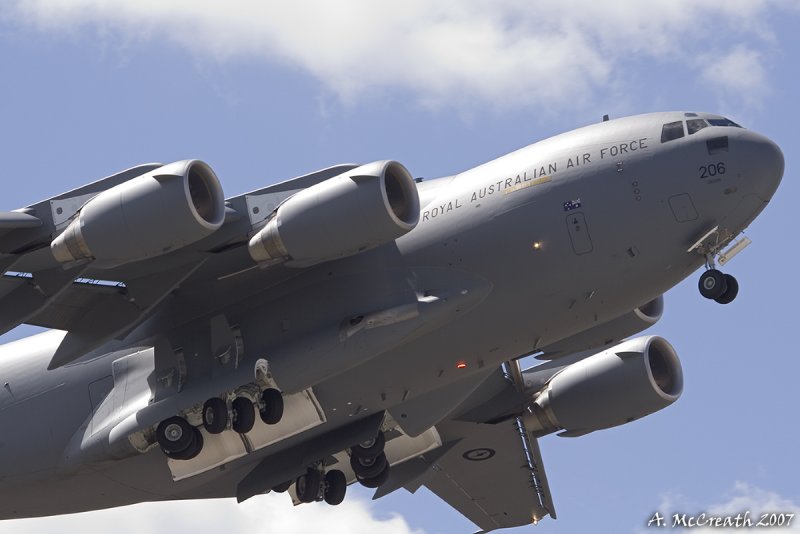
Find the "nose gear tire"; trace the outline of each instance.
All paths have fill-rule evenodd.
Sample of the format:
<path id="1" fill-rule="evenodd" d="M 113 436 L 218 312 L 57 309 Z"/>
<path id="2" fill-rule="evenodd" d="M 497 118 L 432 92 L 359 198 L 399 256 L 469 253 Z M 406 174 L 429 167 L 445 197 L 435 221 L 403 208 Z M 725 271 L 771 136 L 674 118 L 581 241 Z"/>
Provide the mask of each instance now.
<path id="1" fill-rule="evenodd" d="M 738 294 L 739 288 L 738 281 L 732 275 L 726 274 L 724 275 L 726 282 L 726 291 L 720 296 L 714 299 L 717 303 L 722 304 L 727 304 L 731 302 L 735 299 Z"/>
<path id="2" fill-rule="evenodd" d="M 708 299 L 716 299 L 723 295 L 727 289 L 725 275 L 721 272 L 715 269 L 709 269 L 702 274 L 697 285 L 702 296 Z"/>

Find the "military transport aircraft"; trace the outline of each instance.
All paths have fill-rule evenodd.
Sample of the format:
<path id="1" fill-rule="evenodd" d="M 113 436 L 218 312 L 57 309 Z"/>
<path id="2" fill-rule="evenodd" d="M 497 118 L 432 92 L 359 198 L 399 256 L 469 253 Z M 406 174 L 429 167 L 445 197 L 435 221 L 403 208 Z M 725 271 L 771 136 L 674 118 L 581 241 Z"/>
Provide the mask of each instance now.
<path id="1" fill-rule="evenodd" d="M 395 161 L 335 166 L 226 200 L 212 168 L 198 160 L 139 166 L 21 209 L 0 214 L 0 332 L 25 323 L 53 329 L 0 347 L 0 518 L 16 518 L 72 513 L 146 501 L 235 497 L 241 501 L 268 491 L 287 492 L 296 504 L 320 501 L 338 505 L 352 482 L 376 489 L 375 496 L 426 486 L 484 530 L 528 524 L 556 514 L 537 440 L 545 435 L 578 436 L 633 421 L 671 405 L 682 394 L 682 368 L 673 346 L 657 335 L 627 339 L 660 319 L 663 293 L 705 265 L 698 287 L 702 296 L 724 304 L 735 299 L 737 279 L 718 270 L 750 241 L 739 236 L 771 199 L 783 175 L 783 156 L 774 142 L 723 117 L 706 113 L 668 112 L 603 121 L 537 143 L 452 177 L 421 181 Z M 522 371 L 517 359 L 532 353 L 545 363 Z"/>

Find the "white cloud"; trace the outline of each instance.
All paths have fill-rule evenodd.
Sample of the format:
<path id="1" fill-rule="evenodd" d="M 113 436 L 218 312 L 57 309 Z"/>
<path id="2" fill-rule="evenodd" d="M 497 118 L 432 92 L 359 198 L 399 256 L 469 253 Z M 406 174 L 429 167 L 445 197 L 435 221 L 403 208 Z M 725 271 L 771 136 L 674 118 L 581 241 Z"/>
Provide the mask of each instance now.
<path id="1" fill-rule="evenodd" d="M 662 526 L 669 527 L 670 531 L 703 534 L 749 531 L 746 527 L 733 528 L 713 527 L 708 523 L 714 518 L 730 518 L 733 522 L 739 515 L 742 525 L 747 517 L 754 527 L 761 519 L 762 514 L 768 514 L 765 519 L 768 524 L 772 514 L 776 515 L 775 520 L 789 521 L 788 526 L 779 529 L 780 533 L 789 532 L 800 532 L 800 503 L 774 492 L 744 482 L 738 481 L 721 502 L 699 507 L 695 504 L 690 503 L 686 496 L 678 494 L 668 494 L 663 497 L 658 512 L 663 519 Z M 681 528 L 674 523 L 676 516 L 685 516 L 687 525 L 692 518 L 697 525 L 690 528 Z M 659 528 L 655 521 L 649 528 L 640 528 L 636 531 L 641 534 Z"/>
<path id="2" fill-rule="evenodd" d="M 704 55 L 699 62 L 702 80 L 719 94 L 722 99 L 739 98 L 746 107 L 756 107 L 769 93 L 768 80 L 761 53 L 740 44 L 724 55 Z"/>
<path id="3" fill-rule="evenodd" d="M 662 61 L 667 65 L 686 68 L 711 41 L 730 49 L 730 37 L 744 37 L 767 43 L 771 36 L 765 18 L 771 8 L 790 8 L 786 0 L 673 0 L 597 2 L 593 0 L 483 0 L 464 2 L 456 0 L 385 2 L 362 0 L 317 1 L 207 0 L 139 0 L 125 3 L 100 0 L 13 0 L 13 17 L 45 30 L 75 31 L 90 24 L 103 36 L 124 34 L 123 40 L 164 40 L 219 60 L 253 57 L 284 63 L 310 74 L 345 102 L 370 91 L 399 88 L 430 105 L 477 103 L 500 107 L 534 104 L 559 108 L 580 106 L 598 89 L 625 82 L 624 65 L 631 61 Z M 766 80 L 761 56 L 741 47 L 726 55 L 730 67 L 755 67 L 759 81 L 736 87 L 762 95 Z"/>
<path id="4" fill-rule="evenodd" d="M 780 532 L 800 532 L 800 504 L 778 494 L 743 482 L 737 482 L 729 495 L 727 500 L 721 503 L 711 505 L 708 509 L 709 515 L 728 517 L 749 511 L 754 524 L 760 520 L 761 514 L 790 514 L 795 515 L 789 527 Z M 714 532 L 724 532 L 731 529 L 717 529 L 705 528 L 693 530 L 699 534 L 710 534 Z"/>
<path id="5" fill-rule="evenodd" d="M 127 507 L 65 516 L 7 521 L 0 522 L 0 533 L 27 534 L 49 534 L 53 532 L 113 532 L 117 534 L 135 534 L 165 532 L 246 532 L 254 534 L 306 534 L 310 532 L 323 532 L 330 534 L 424 534 L 410 528 L 400 516 L 377 518 L 364 501 L 350 497 L 341 505 L 334 507 L 321 503 L 293 507 L 287 495 L 270 494 L 253 498 L 239 505 L 232 499 L 139 504 Z"/>

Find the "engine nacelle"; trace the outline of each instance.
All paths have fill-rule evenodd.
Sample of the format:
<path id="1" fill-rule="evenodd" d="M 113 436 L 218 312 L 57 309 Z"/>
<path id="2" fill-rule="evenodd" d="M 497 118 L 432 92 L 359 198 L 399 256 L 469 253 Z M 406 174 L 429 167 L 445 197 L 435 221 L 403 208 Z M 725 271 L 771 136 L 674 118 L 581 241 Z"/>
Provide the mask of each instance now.
<path id="1" fill-rule="evenodd" d="M 680 397 L 683 387 L 683 377 L 680 362 L 674 349 L 665 339 L 655 336 L 645 336 L 630 340 L 568 366 L 553 376 L 541 391 L 534 395 L 534 400 L 529 413 L 525 415 L 526 428 L 534 433 L 545 434 L 562 430 L 561 436 L 578 436 L 598 430 L 621 425 L 653 413 L 670 405 Z"/>
<path id="2" fill-rule="evenodd" d="M 51 242 L 51 250 L 57 261 L 65 263 L 86 259 L 96 260 L 100 266 L 110 267 L 134 261 L 155 257 L 191 244 L 211 234 L 222 225 L 225 215 L 224 194 L 217 178 L 207 163 L 197 160 L 187 160 L 169 164 L 125 182 L 100 193 L 85 204 L 65 230 Z"/>
<path id="3" fill-rule="evenodd" d="M 593 327 L 562 340 L 540 348 L 545 354 L 539 359 L 557 359 L 574 353 L 587 351 L 597 347 L 601 347 L 637 334 L 655 324 L 662 316 L 664 308 L 664 300 L 662 295 L 650 301 L 635 308 L 631 311 L 619 317 Z"/>
<path id="4" fill-rule="evenodd" d="M 289 198 L 279 206 L 263 228 L 250 239 L 249 246 L 250 255 L 256 262 L 287 261 L 287 266 L 304 267 L 356 254 L 394 240 L 412 230 L 418 222 L 420 210 L 419 197 L 414 180 L 404 166 L 394 161 L 379 161 L 362 166 L 305 189 Z"/>

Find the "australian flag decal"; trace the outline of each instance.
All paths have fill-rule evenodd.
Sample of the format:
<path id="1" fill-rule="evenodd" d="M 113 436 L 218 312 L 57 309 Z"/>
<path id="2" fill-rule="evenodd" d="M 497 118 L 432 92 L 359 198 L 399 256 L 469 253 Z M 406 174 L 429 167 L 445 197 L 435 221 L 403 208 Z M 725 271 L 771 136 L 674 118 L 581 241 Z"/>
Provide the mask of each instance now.
<path id="1" fill-rule="evenodd" d="M 572 200 L 563 203 L 563 208 L 565 212 L 570 211 L 577 209 L 581 207 L 581 202 L 580 198 Z"/>

